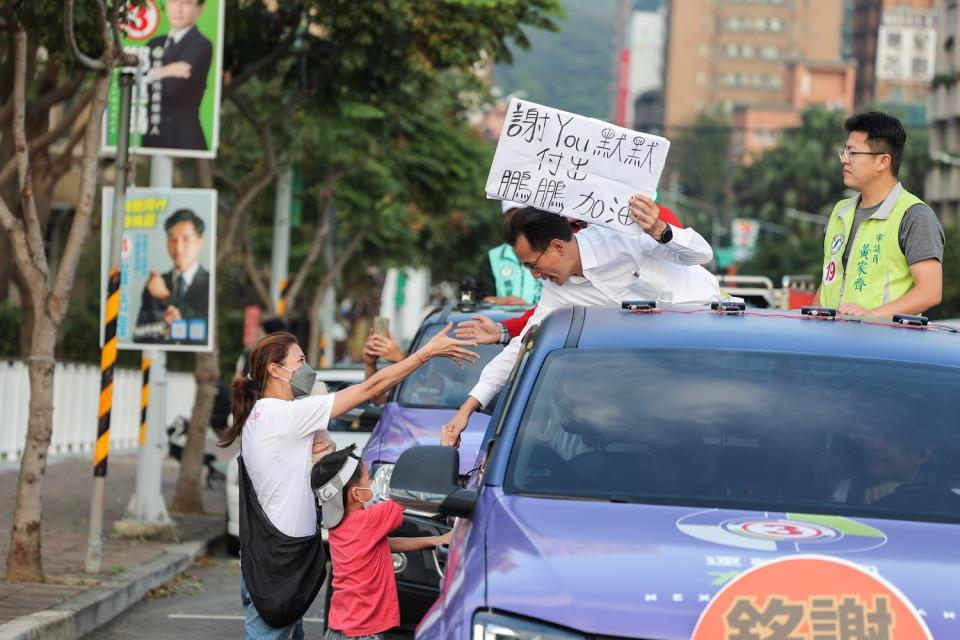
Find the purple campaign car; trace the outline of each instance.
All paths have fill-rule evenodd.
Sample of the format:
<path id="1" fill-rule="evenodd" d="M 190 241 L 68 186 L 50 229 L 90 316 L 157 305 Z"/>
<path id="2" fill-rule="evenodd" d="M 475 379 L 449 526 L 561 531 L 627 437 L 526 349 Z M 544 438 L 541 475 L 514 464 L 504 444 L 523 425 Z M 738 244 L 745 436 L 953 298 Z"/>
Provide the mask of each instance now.
<path id="1" fill-rule="evenodd" d="M 502 350 L 502 345 L 485 345 L 471 348 L 481 356 L 478 363 L 461 368 L 447 358 L 434 359 L 419 369 L 393 391 L 383 409 L 380 419 L 363 451 L 363 458 L 371 471 L 375 496 L 380 499 L 389 498 L 389 486 L 392 469 L 400 454 L 409 448 L 424 444 L 439 444 L 441 426 L 451 419 L 478 379 L 483 366 Z M 405 626 L 415 626 L 437 597 L 445 559 L 445 550 L 425 550 L 394 554 L 394 571 L 397 579 L 402 621 Z M 412 343 L 411 350 L 418 348 L 428 341 L 449 322 L 456 324 L 479 314 L 497 321 L 520 315 L 524 308 L 469 304 L 439 308 L 426 317 Z M 465 475 L 473 468 L 479 446 L 489 421 L 489 415 L 477 412 L 473 415 L 463 436 L 460 454 L 460 472 Z M 404 524 L 394 535 L 412 537 L 444 533 L 450 528 L 445 519 L 409 513 L 405 517 Z"/>
<path id="2" fill-rule="evenodd" d="M 557 310 L 529 338 L 481 449 L 490 452 L 467 489 L 460 481 L 457 453 L 445 447 L 418 447 L 405 452 L 393 471 L 391 495 L 410 510 L 458 517 L 439 598 L 417 629 L 416 638 L 443 640 L 701 639 L 710 638 L 817 640 L 960 638 L 960 335 L 946 326 L 904 326 L 794 313 L 669 307 L 641 313 L 606 308 Z M 852 573 L 862 590 L 839 593 L 842 572 Z M 809 573 L 823 564 L 838 569 Z"/>

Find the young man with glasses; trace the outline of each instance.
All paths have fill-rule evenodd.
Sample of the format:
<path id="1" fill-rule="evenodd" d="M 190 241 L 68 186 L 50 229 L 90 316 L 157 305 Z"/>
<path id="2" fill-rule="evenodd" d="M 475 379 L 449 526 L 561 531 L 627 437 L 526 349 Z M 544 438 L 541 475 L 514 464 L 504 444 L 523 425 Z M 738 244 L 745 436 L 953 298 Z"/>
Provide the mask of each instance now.
<path id="1" fill-rule="evenodd" d="M 626 235 L 598 225 L 591 225 L 574 234 L 568 221 L 558 214 L 527 207 L 516 213 L 504 227 L 505 240 L 512 246 L 520 263 L 544 283 L 542 296 L 526 327 L 537 325 L 554 309 L 576 305 L 587 306 L 619 305 L 626 300 L 668 300 L 673 303 L 703 303 L 717 300 L 721 294 L 715 276 L 700 266 L 713 260 L 713 253 L 709 243 L 692 228 L 679 228 L 662 221 L 658 207 L 651 198 L 638 193 L 630 199 L 629 214 L 644 232 L 641 236 Z M 505 383 L 521 349 L 522 334 L 513 339 L 483 370 L 478 382 L 453 418 L 443 428 L 441 443 L 456 447 L 472 413 L 491 402 Z"/>
<path id="2" fill-rule="evenodd" d="M 919 314 L 940 303 L 942 294 L 942 265 L 944 246 L 944 231 L 934 212 L 916 196 L 906 191 L 897 178 L 906 140 L 906 132 L 898 119 L 885 113 L 871 112 L 852 116 L 846 120 L 845 127 L 849 134 L 845 145 L 838 150 L 845 185 L 859 192 L 856 196 L 842 200 L 835 205 L 825 232 L 822 281 L 815 298 L 815 305 L 835 308 L 842 314 L 858 316 L 889 317 L 895 314 Z"/>

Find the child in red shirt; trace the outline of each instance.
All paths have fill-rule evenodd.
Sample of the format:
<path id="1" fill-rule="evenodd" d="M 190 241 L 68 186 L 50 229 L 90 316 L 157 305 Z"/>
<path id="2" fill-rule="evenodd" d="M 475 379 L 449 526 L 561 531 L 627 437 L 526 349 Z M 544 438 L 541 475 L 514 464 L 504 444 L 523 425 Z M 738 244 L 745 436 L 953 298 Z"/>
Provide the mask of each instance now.
<path id="1" fill-rule="evenodd" d="M 372 504 L 373 494 L 369 469 L 354 453 L 354 444 L 326 456 L 314 465 L 311 475 L 311 484 L 320 502 L 323 526 L 329 530 L 329 546 L 333 568 L 333 592 L 324 640 L 359 639 L 382 640 L 384 632 L 400 624 L 399 607 L 391 554 L 440 546 L 449 542 L 451 535 L 411 538 L 391 538 L 387 535 L 402 524 L 403 508 L 392 500 Z"/>

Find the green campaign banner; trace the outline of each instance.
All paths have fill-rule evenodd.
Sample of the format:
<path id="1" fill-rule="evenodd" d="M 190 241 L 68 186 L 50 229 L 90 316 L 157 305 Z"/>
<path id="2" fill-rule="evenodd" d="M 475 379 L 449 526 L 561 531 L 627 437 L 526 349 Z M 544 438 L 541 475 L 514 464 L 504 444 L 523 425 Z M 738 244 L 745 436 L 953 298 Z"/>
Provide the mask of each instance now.
<path id="1" fill-rule="evenodd" d="M 225 0 L 144 0 L 140 5 L 127 5 L 127 23 L 121 40 L 125 50 L 139 59 L 133 95 L 131 119 L 130 151 L 138 154 L 204 158 L 215 158 L 218 143 Z M 105 153 L 115 153 L 118 136 L 120 96 L 117 70 L 114 74 L 104 118 L 102 147 Z"/>

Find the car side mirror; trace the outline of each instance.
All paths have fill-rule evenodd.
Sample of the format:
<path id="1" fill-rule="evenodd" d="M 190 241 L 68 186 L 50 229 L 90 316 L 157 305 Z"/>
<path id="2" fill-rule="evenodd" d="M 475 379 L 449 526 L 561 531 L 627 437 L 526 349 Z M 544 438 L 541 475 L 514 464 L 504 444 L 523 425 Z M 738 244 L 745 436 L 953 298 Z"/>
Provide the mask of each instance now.
<path id="1" fill-rule="evenodd" d="M 455 448 L 443 446 L 419 446 L 408 449 L 401 454 L 392 472 L 390 483 L 390 497 L 406 509 L 431 515 L 468 517 L 473 513 L 478 497 L 478 492 L 464 489 L 459 485 L 459 452 Z"/>

